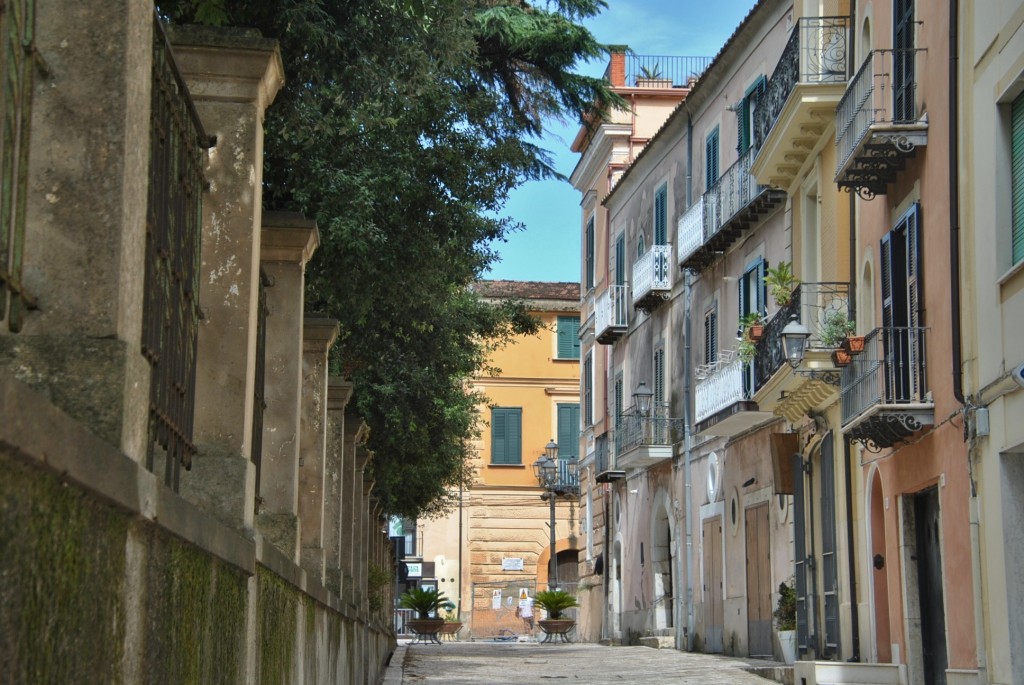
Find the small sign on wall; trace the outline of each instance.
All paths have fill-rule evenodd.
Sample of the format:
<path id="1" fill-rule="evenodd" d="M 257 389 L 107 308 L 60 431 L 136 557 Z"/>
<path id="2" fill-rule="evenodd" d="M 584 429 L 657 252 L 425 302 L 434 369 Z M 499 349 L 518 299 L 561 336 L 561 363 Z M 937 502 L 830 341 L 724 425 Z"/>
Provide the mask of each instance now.
<path id="1" fill-rule="evenodd" d="M 502 571 L 522 571 L 524 568 L 524 562 L 522 558 L 502 558 Z"/>
<path id="2" fill-rule="evenodd" d="M 410 578 L 418 578 L 422 577 L 422 563 L 417 562 L 406 563 L 407 567 L 407 576 Z"/>

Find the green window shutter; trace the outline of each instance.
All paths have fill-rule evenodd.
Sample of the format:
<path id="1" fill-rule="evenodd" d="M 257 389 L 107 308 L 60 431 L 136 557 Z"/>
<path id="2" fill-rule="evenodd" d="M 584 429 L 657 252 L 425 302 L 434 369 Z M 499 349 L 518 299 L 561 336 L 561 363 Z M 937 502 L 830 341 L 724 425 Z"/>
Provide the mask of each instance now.
<path id="1" fill-rule="evenodd" d="M 587 223 L 586 232 L 586 288 L 589 290 L 594 287 L 595 277 L 595 220 L 592 216 Z"/>
<path id="2" fill-rule="evenodd" d="M 653 359 L 653 380 L 654 386 L 653 390 L 654 394 L 653 400 L 656 407 L 661 406 L 665 401 L 665 378 L 664 349 L 662 348 L 655 351 Z"/>
<path id="3" fill-rule="evenodd" d="M 557 320 L 557 359 L 579 359 L 580 355 L 579 324 L 580 325 L 579 317 L 561 316 Z"/>
<path id="4" fill-rule="evenodd" d="M 624 402 L 623 381 L 621 376 L 615 380 L 614 387 L 614 419 L 616 428 L 620 427 L 622 414 L 624 409 L 623 402 Z"/>
<path id="5" fill-rule="evenodd" d="M 559 449 L 559 458 L 564 460 L 577 459 L 578 454 L 580 408 L 579 404 L 557 404 L 557 441 Z"/>
<path id="6" fill-rule="evenodd" d="M 625 238 L 624 234 L 620 234 L 616 240 L 615 253 L 616 264 L 615 267 L 615 285 L 625 285 Z"/>
<path id="7" fill-rule="evenodd" d="M 492 455 L 491 462 L 495 464 L 521 464 L 521 436 L 522 408 L 493 408 L 491 424 L 492 438 Z"/>
<path id="8" fill-rule="evenodd" d="M 706 140 L 706 184 L 705 189 L 709 189 L 717 183 L 719 176 L 719 129 L 716 127 L 708 136 Z"/>
<path id="9" fill-rule="evenodd" d="M 1012 263 L 1017 264 L 1024 259 L 1024 92 L 1012 103 L 1011 116 L 1011 172 L 1012 194 Z"/>
<path id="10" fill-rule="evenodd" d="M 654 205 L 654 244 L 659 245 L 667 244 L 667 185 L 664 184 L 656 190 Z"/>

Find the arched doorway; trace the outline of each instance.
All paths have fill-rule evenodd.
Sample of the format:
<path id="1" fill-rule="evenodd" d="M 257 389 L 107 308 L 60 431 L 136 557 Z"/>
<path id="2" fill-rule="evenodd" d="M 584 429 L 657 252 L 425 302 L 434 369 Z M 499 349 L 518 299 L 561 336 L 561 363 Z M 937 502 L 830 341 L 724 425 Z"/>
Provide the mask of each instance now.
<path id="1" fill-rule="evenodd" d="M 651 541 L 652 545 L 651 563 L 653 575 L 654 619 L 654 628 L 663 630 L 673 627 L 673 608 L 674 604 L 672 528 L 668 509 L 667 496 L 660 502 L 653 520 Z"/>
<path id="2" fill-rule="evenodd" d="M 882 663 L 892 662 L 889 605 L 888 572 L 887 567 L 884 504 L 880 473 L 876 470 L 872 477 L 870 493 L 871 573 L 873 592 L 875 651 L 875 661 Z"/>
<path id="3" fill-rule="evenodd" d="M 622 601 L 622 546 L 620 540 L 615 540 L 609 571 L 610 586 L 609 599 L 609 614 L 610 638 L 615 639 L 621 639 L 622 635 L 621 621 Z"/>

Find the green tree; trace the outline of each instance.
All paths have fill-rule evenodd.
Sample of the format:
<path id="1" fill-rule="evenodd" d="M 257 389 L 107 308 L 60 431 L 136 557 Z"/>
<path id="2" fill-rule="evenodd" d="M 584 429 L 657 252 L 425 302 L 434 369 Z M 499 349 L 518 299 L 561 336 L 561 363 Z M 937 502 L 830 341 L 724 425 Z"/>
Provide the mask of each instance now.
<path id="1" fill-rule="evenodd" d="M 556 176 L 547 154 L 532 142 L 547 117 L 577 117 L 594 103 L 622 105 L 601 80 L 581 76 L 572 71 L 578 61 L 602 55 L 602 47 L 576 22 L 603 9 L 603 0 L 555 0 L 539 4 L 492 0 L 164 0 L 159 9 L 172 20 L 255 27 L 280 42 L 287 82 L 266 115 L 264 201 L 267 208 L 300 210 L 318 219 L 322 245 L 307 271 L 307 306 L 340 319 L 341 331 L 334 364 L 351 374 L 356 408 L 371 427 L 368 448 L 375 453 L 370 467 L 378 495 L 389 512 L 412 517 L 444 510 L 446 493 L 472 479 L 467 440 L 475 434 L 481 398 L 466 391 L 466 379 L 485 370 L 488 352 L 516 335 L 536 332 L 537 324 L 518 303 L 485 304 L 469 288 L 496 257 L 490 245 L 519 227 L 500 212 L 509 192 L 525 179 Z"/>

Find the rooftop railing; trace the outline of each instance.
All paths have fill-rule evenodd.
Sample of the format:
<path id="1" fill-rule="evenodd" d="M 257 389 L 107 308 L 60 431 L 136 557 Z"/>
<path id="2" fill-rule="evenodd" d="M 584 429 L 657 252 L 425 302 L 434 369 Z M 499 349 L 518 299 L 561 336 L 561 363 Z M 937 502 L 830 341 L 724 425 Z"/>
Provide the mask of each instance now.
<path id="1" fill-rule="evenodd" d="M 699 78 L 711 63 L 712 58 L 703 56 L 679 56 L 639 55 L 627 52 L 625 60 L 625 85 L 629 87 L 662 87 L 681 88 L 686 87 Z M 604 75 L 607 80 L 611 80 L 611 64 Z"/>

